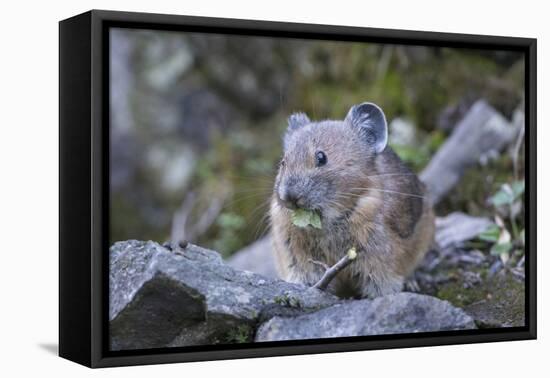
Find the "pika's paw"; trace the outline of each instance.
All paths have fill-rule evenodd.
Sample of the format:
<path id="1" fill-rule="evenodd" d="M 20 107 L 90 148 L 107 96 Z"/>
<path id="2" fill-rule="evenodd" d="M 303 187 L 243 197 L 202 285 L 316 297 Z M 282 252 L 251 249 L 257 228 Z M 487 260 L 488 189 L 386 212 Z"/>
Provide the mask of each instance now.
<path id="1" fill-rule="evenodd" d="M 404 284 L 403 285 L 403 291 L 406 291 L 416 293 L 420 292 L 421 290 L 420 286 L 418 282 L 414 276 L 412 276 L 405 280 Z"/>

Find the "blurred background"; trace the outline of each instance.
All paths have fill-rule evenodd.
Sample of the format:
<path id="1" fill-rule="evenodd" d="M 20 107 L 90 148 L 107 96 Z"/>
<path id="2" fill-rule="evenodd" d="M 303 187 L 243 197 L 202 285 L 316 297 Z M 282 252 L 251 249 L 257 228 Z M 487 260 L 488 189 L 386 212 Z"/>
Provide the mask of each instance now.
<path id="1" fill-rule="evenodd" d="M 281 139 L 289 113 L 303 110 L 314 120 L 329 118 L 343 119 L 351 105 L 365 101 L 375 102 L 383 108 L 390 124 L 390 145 L 416 172 L 420 172 L 452 133 L 454 128 L 476 101 L 483 99 L 508 120 L 524 105 L 524 55 L 515 52 L 290 39 L 125 29 L 112 29 L 110 34 L 111 110 L 111 218 L 111 242 L 129 239 L 164 241 L 174 238 L 183 239 L 218 251 L 227 257 L 265 235 L 268 227 L 266 216 L 277 164 L 282 152 Z M 516 212 L 513 219 L 499 208 L 498 196 L 512 196 L 511 202 L 517 200 L 518 186 L 523 180 L 523 144 L 518 149 L 484 156 L 437 205 L 436 212 L 439 217 L 459 210 L 472 216 L 499 217 L 516 239 L 520 237 L 524 222 L 522 212 Z M 492 244 L 478 247 L 488 253 Z M 512 258 L 519 260 L 523 251 Z"/>

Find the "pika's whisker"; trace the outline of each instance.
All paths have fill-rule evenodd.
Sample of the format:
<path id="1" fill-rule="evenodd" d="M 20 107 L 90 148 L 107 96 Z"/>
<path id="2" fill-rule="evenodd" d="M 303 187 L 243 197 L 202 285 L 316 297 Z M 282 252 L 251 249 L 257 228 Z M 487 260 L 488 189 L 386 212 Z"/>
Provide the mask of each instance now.
<path id="1" fill-rule="evenodd" d="M 254 193 L 256 194 L 251 194 L 233 199 L 233 200 L 225 204 L 224 203 L 223 209 L 226 210 L 230 207 L 234 205 L 238 204 L 244 201 L 254 199 L 258 197 L 265 196 L 269 195 L 265 193 Z"/>
<path id="2" fill-rule="evenodd" d="M 370 190 L 382 192 L 387 193 L 413 197 L 418 198 L 424 198 L 424 196 L 411 193 L 407 193 L 396 191 L 384 189 L 374 188 L 350 188 L 350 190 Z M 360 194 L 354 194 L 350 193 L 350 194 L 358 196 L 363 196 Z"/>
<path id="3" fill-rule="evenodd" d="M 332 205 L 343 210 L 347 210 L 347 208 L 342 204 L 338 202 L 333 200 L 328 200 L 330 201 L 327 201 L 329 205 Z"/>
<path id="4" fill-rule="evenodd" d="M 272 172 L 266 173 L 259 173 L 254 176 L 237 175 L 231 174 L 224 174 L 224 177 L 232 179 L 236 179 L 246 181 L 262 181 L 266 183 L 272 184 L 274 180 L 274 175 L 276 174 L 276 170 Z"/>
<path id="5" fill-rule="evenodd" d="M 338 193 L 335 195 L 341 198 L 352 199 L 362 198 L 379 199 L 378 197 L 371 196 L 364 194 L 358 195 L 360 194 L 346 193 Z"/>
<path id="6" fill-rule="evenodd" d="M 368 178 L 379 177 L 398 176 L 414 176 L 417 174 L 413 173 L 381 173 L 383 174 L 370 175 L 364 176 Z"/>

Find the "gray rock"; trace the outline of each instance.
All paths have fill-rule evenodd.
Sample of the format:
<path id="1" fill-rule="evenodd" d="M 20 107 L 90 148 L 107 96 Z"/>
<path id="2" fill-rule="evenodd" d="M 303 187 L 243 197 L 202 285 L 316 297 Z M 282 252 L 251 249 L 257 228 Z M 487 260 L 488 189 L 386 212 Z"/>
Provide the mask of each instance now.
<path id="1" fill-rule="evenodd" d="M 493 224 L 490 219 L 482 217 L 475 217 L 459 212 L 454 212 L 444 217 L 436 217 L 436 228 L 435 239 L 440 248 L 444 249 L 445 248 L 456 245 L 475 238 Z"/>
<path id="2" fill-rule="evenodd" d="M 392 120 L 388 126 L 389 130 L 389 138 L 391 144 L 411 146 L 415 145 L 416 139 L 416 128 L 414 124 L 408 120 L 400 117 L 399 117 Z"/>
<path id="3" fill-rule="evenodd" d="M 269 318 L 271 312 L 277 313 L 279 307 L 294 307 L 301 314 L 337 303 L 337 298 L 323 292 L 278 280 L 271 279 L 249 272 L 235 270 L 224 263 L 218 253 L 191 245 L 174 253 L 154 242 L 126 241 L 115 243 L 110 250 L 110 304 L 109 310 L 111 345 L 112 350 L 207 344 L 222 342 L 240 342 L 251 341 L 255 324 L 262 318 Z"/>
<path id="4" fill-rule="evenodd" d="M 257 332 L 255 340 L 259 342 L 268 341 L 306 339 L 391 334 L 441 331 L 450 330 L 472 329 L 476 327 L 473 319 L 460 309 L 454 307 L 448 302 L 429 296 L 411 293 L 400 293 L 370 300 L 344 301 L 316 312 L 292 318 L 274 317 L 260 326 Z"/>
<path id="5" fill-rule="evenodd" d="M 246 247 L 238 251 L 227 260 L 228 265 L 240 270 L 245 270 L 260 274 L 266 277 L 273 278 L 277 278 L 278 276 L 275 267 L 275 261 L 272 246 L 271 236 L 268 235 L 258 240 Z"/>
<path id="6" fill-rule="evenodd" d="M 123 350 L 177 346 L 251 342 L 258 341 L 419 332 L 474 328 L 474 322 L 463 311 L 435 298 L 418 294 L 404 293 L 368 300 L 342 300 L 319 290 L 264 277 L 251 272 L 235 270 L 224 263 L 218 253 L 192 245 L 171 251 L 156 243 L 131 240 L 114 244 L 110 250 L 110 305 L 109 309 L 111 350 Z"/>

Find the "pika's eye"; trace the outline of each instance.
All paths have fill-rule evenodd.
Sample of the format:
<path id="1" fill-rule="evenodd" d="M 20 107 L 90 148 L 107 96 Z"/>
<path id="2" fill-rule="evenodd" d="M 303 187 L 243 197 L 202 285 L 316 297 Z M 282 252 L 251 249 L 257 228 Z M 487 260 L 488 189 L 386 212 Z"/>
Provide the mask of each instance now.
<path id="1" fill-rule="evenodd" d="M 279 164 L 281 166 L 279 167 L 284 167 L 285 165 L 285 161 L 286 160 L 282 159 Z"/>
<path id="2" fill-rule="evenodd" d="M 327 158 L 326 154 L 322 151 L 317 151 L 315 154 L 316 162 L 316 166 L 319 167 L 325 165 L 327 162 Z"/>

